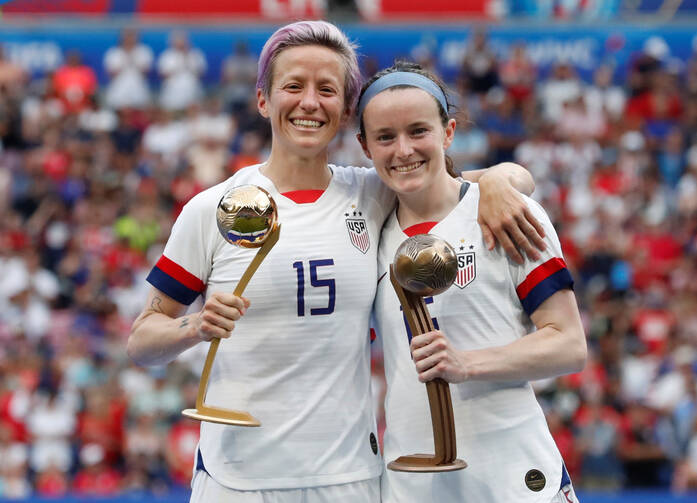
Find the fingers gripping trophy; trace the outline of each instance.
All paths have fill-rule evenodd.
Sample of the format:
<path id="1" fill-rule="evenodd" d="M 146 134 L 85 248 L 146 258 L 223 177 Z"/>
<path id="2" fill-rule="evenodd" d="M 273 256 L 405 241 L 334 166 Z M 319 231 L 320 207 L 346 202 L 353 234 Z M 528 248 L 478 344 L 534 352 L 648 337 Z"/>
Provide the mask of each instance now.
<path id="1" fill-rule="evenodd" d="M 238 297 L 242 295 L 248 283 L 268 253 L 277 242 L 280 234 L 280 226 L 277 222 L 277 207 L 270 195 L 262 188 L 252 185 L 245 185 L 229 189 L 221 198 L 216 211 L 217 226 L 224 239 L 233 245 L 248 248 L 260 248 L 242 276 L 233 293 Z M 200 380 L 195 409 L 187 409 L 182 412 L 183 415 L 199 420 L 232 425 L 253 427 L 262 424 L 248 412 L 232 410 L 206 405 L 205 398 L 213 362 L 220 342 L 220 338 L 214 338 L 211 342 Z"/>
<path id="2" fill-rule="evenodd" d="M 456 279 L 458 269 L 456 252 L 446 241 L 429 234 L 419 234 L 406 239 L 398 248 L 393 263 L 390 267 L 390 279 L 398 297 L 412 334 L 419 335 L 434 330 L 433 322 L 423 298 L 441 293 L 448 289 Z M 441 378 L 426 383 L 431 415 L 435 455 L 417 454 L 402 456 L 386 465 L 390 470 L 413 472 L 435 472 L 460 470 L 468 465 L 457 457 L 454 419 L 449 384 Z"/>

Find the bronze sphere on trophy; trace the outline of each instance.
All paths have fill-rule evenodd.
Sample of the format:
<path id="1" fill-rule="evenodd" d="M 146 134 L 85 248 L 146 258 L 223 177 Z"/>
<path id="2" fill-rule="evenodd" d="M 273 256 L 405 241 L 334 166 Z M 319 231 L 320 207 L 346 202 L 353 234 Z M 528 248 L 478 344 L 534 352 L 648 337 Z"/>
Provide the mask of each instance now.
<path id="1" fill-rule="evenodd" d="M 390 279 L 398 297 L 412 334 L 417 335 L 434 330 L 433 322 L 422 297 L 440 294 L 448 289 L 456 279 L 458 268 L 456 252 L 447 242 L 433 235 L 427 234 L 419 234 L 409 238 L 400 245 L 390 268 Z M 460 470 L 468 465 L 457 457 L 455 430 L 451 396 L 448 383 L 440 378 L 426 383 L 432 422 L 435 454 L 417 454 L 401 456 L 387 465 L 390 470 L 413 472 L 434 472 Z"/>

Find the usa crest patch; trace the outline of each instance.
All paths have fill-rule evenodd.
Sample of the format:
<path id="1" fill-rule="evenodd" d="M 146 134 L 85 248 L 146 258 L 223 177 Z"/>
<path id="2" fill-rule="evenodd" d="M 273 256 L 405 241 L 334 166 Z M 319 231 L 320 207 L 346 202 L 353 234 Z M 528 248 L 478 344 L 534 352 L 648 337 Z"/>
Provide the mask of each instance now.
<path id="1" fill-rule="evenodd" d="M 359 212 L 354 211 L 353 214 L 354 218 L 347 218 L 346 221 L 347 228 L 350 240 L 353 246 L 365 254 L 370 247 L 370 242 L 368 230 L 365 219 L 361 218 L 356 218 L 354 217 L 363 215 Z"/>
<path id="2" fill-rule="evenodd" d="M 475 252 L 469 252 L 457 254 L 458 270 L 454 284 L 462 289 L 472 282 L 476 276 L 476 267 Z"/>
<path id="3" fill-rule="evenodd" d="M 346 221 L 348 231 L 351 242 L 358 250 L 365 254 L 370 246 L 370 241 L 367 226 L 365 219 L 349 218 Z"/>

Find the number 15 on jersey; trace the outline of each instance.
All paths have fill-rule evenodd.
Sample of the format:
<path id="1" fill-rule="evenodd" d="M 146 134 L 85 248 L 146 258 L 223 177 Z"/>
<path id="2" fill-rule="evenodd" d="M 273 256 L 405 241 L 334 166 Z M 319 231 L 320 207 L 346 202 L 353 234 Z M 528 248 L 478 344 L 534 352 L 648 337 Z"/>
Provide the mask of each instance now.
<path id="1" fill-rule="evenodd" d="M 318 269 L 325 267 L 334 265 L 334 259 L 322 259 L 318 260 L 310 260 L 306 263 L 310 278 L 310 286 L 313 288 L 328 288 L 327 292 L 328 296 L 327 305 L 322 307 L 310 307 L 309 312 L 310 316 L 321 315 L 327 315 L 333 313 L 335 306 L 336 285 L 334 278 L 328 278 L 320 279 Z M 297 277 L 297 313 L 299 317 L 305 316 L 306 312 L 305 305 L 305 271 L 306 267 L 304 261 L 296 261 L 291 266 L 296 269 Z"/>

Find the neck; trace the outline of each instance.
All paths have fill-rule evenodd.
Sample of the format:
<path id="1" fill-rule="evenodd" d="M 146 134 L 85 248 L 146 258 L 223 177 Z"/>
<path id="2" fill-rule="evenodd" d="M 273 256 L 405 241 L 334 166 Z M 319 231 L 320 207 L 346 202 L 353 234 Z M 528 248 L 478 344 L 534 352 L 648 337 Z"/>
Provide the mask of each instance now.
<path id="1" fill-rule="evenodd" d="M 446 174 L 424 190 L 412 193 L 398 195 L 399 204 L 397 211 L 398 220 L 402 229 L 406 228 L 419 223 L 431 221 L 440 221 L 446 217 L 459 202 L 461 182 Z"/>
<path id="2" fill-rule="evenodd" d="M 328 167 L 328 156 L 326 151 L 319 155 L 311 156 L 305 156 L 294 154 L 274 152 L 274 148 L 265 164 L 261 167 L 260 171 L 273 182 L 277 190 L 281 193 L 296 190 L 324 190 L 328 187 L 332 174 Z"/>

